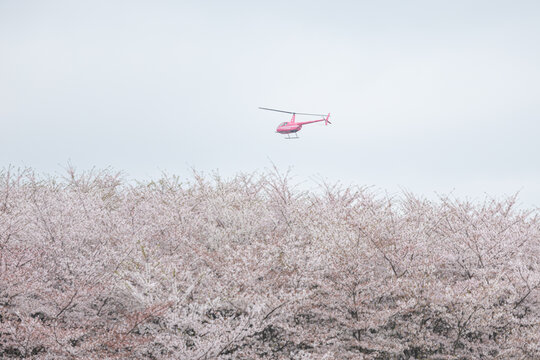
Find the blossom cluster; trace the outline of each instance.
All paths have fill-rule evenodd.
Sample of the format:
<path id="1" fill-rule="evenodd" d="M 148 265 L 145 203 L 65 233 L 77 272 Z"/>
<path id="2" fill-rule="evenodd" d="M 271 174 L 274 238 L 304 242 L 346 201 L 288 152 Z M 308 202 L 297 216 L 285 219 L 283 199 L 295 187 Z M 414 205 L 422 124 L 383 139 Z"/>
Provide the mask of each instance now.
<path id="1" fill-rule="evenodd" d="M 5 169 L 0 172 L 0 358 L 80 359 L 257 359 L 540 359 L 540 220 L 537 209 L 519 209 L 515 197 L 469 202 L 442 195 L 436 202 L 406 193 L 392 197 L 366 188 L 325 183 L 308 192 L 293 185 L 289 172 L 270 171 L 260 174 L 241 174 L 225 180 L 216 174 L 205 176 L 195 172 L 187 181 L 168 175 L 154 181 L 132 183 L 110 170 L 77 173 L 70 167 L 64 177 L 49 177 L 27 170 Z"/>

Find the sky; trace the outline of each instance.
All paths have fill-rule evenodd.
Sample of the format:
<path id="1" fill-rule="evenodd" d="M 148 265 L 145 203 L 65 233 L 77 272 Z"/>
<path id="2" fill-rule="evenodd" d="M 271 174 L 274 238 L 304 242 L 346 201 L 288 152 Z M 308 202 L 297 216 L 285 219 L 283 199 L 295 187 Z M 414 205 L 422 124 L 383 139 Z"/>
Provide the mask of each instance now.
<path id="1" fill-rule="evenodd" d="M 30 167 L 47 174 L 62 173 L 68 162 L 80 169 L 113 167 L 132 179 L 142 180 L 159 177 L 163 172 L 188 177 L 192 168 L 208 173 L 216 170 L 226 178 L 241 172 L 263 172 L 275 165 L 282 171 L 289 169 L 298 183 L 315 184 L 323 180 L 373 187 L 394 195 L 406 190 L 429 199 L 441 194 L 482 201 L 486 196 L 499 198 L 519 192 L 520 205 L 540 207 L 540 1 L 457 0 L 453 1 L 234 1 L 117 1 L 0 0 L 0 166 Z M 314 124 L 303 127 L 298 140 L 286 140 L 274 131 L 279 123 L 289 120 L 289 115 L 258 110 L 262 106 L 299 112 L 331 113 L 332 125 Z"/>

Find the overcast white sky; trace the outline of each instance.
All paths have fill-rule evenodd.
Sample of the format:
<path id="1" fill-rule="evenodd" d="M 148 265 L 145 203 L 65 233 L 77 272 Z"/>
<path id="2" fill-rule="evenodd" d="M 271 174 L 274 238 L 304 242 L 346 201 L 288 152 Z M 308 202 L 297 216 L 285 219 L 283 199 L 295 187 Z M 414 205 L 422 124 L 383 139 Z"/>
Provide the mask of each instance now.
<path id="1" fill-rule="evenodd" d="M 451 192 L 460 197 L 482 200 L 485 194 L 498 197 L 520 191 L 522 205 L 540 206 L 540 1 L 233 1 L 44 1 L 0 0 L 0 165 L 30 166 L 44 173 L 58 173 L 69 161 L 80 169 L 111 166 L 138 180 L 159 176 L 162 171 L 187 177 L 191 167 L 207 172 L 217 169 L 226 177 L 241 171 L 260 171 L 271 166 L 271 161 L 281 168 L 291 167 L 299 182 L 323 178 L 348 184 L 371 185 L 394 193 L 404 189 L 429 197 Z M 299 132 L 301 140 L 285 140 L 274 131 L 278 123 L 289 120 L 287 115 L 257 110 L 259 106 L 288 109 L 300 112 L 332 113 L 333 125 L 311 124 Z"/>

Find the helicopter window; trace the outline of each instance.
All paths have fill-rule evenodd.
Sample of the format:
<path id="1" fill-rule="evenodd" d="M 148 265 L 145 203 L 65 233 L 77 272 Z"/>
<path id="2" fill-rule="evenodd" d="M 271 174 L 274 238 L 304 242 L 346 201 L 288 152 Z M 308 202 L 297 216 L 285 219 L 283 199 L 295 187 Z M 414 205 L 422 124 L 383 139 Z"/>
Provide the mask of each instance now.
<path id="1" fill-rule="evenodd" d="M 288 124 L 287 122 L 282 122 L 284 123 L 279 124 L 279 127 L 284 126 Z"/>

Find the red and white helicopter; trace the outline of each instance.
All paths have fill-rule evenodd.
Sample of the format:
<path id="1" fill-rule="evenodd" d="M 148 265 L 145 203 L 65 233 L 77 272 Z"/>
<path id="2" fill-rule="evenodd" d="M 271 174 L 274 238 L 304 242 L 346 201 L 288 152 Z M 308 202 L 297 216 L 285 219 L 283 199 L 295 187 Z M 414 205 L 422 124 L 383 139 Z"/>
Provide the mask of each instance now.
<path id="1" fill-rule="evenodd" d="M 325 121 L 325 125 L 331 123 L 328 119 L 329 119 L 330 113 L 326 115 L 322 114 L 318 114 L 300 113 L 280 110 L 261 107 L 258 108 L 260 109 L 291 114 L 293 115 L 291 121 L 282 123 L 277 127 L 276 132 L 281 134 L 285 134 L 288 136 L 284 139 L 295 139 L 299 138 L 296 133 L 301 130 L 303 125 L 308 124 Z M 320 116 L 324 118 L 323 119 L 301 122 L 295 122 L 295 115 Z M 295 137 L 291 137 L 290 134 L 295 134 Z"/>

